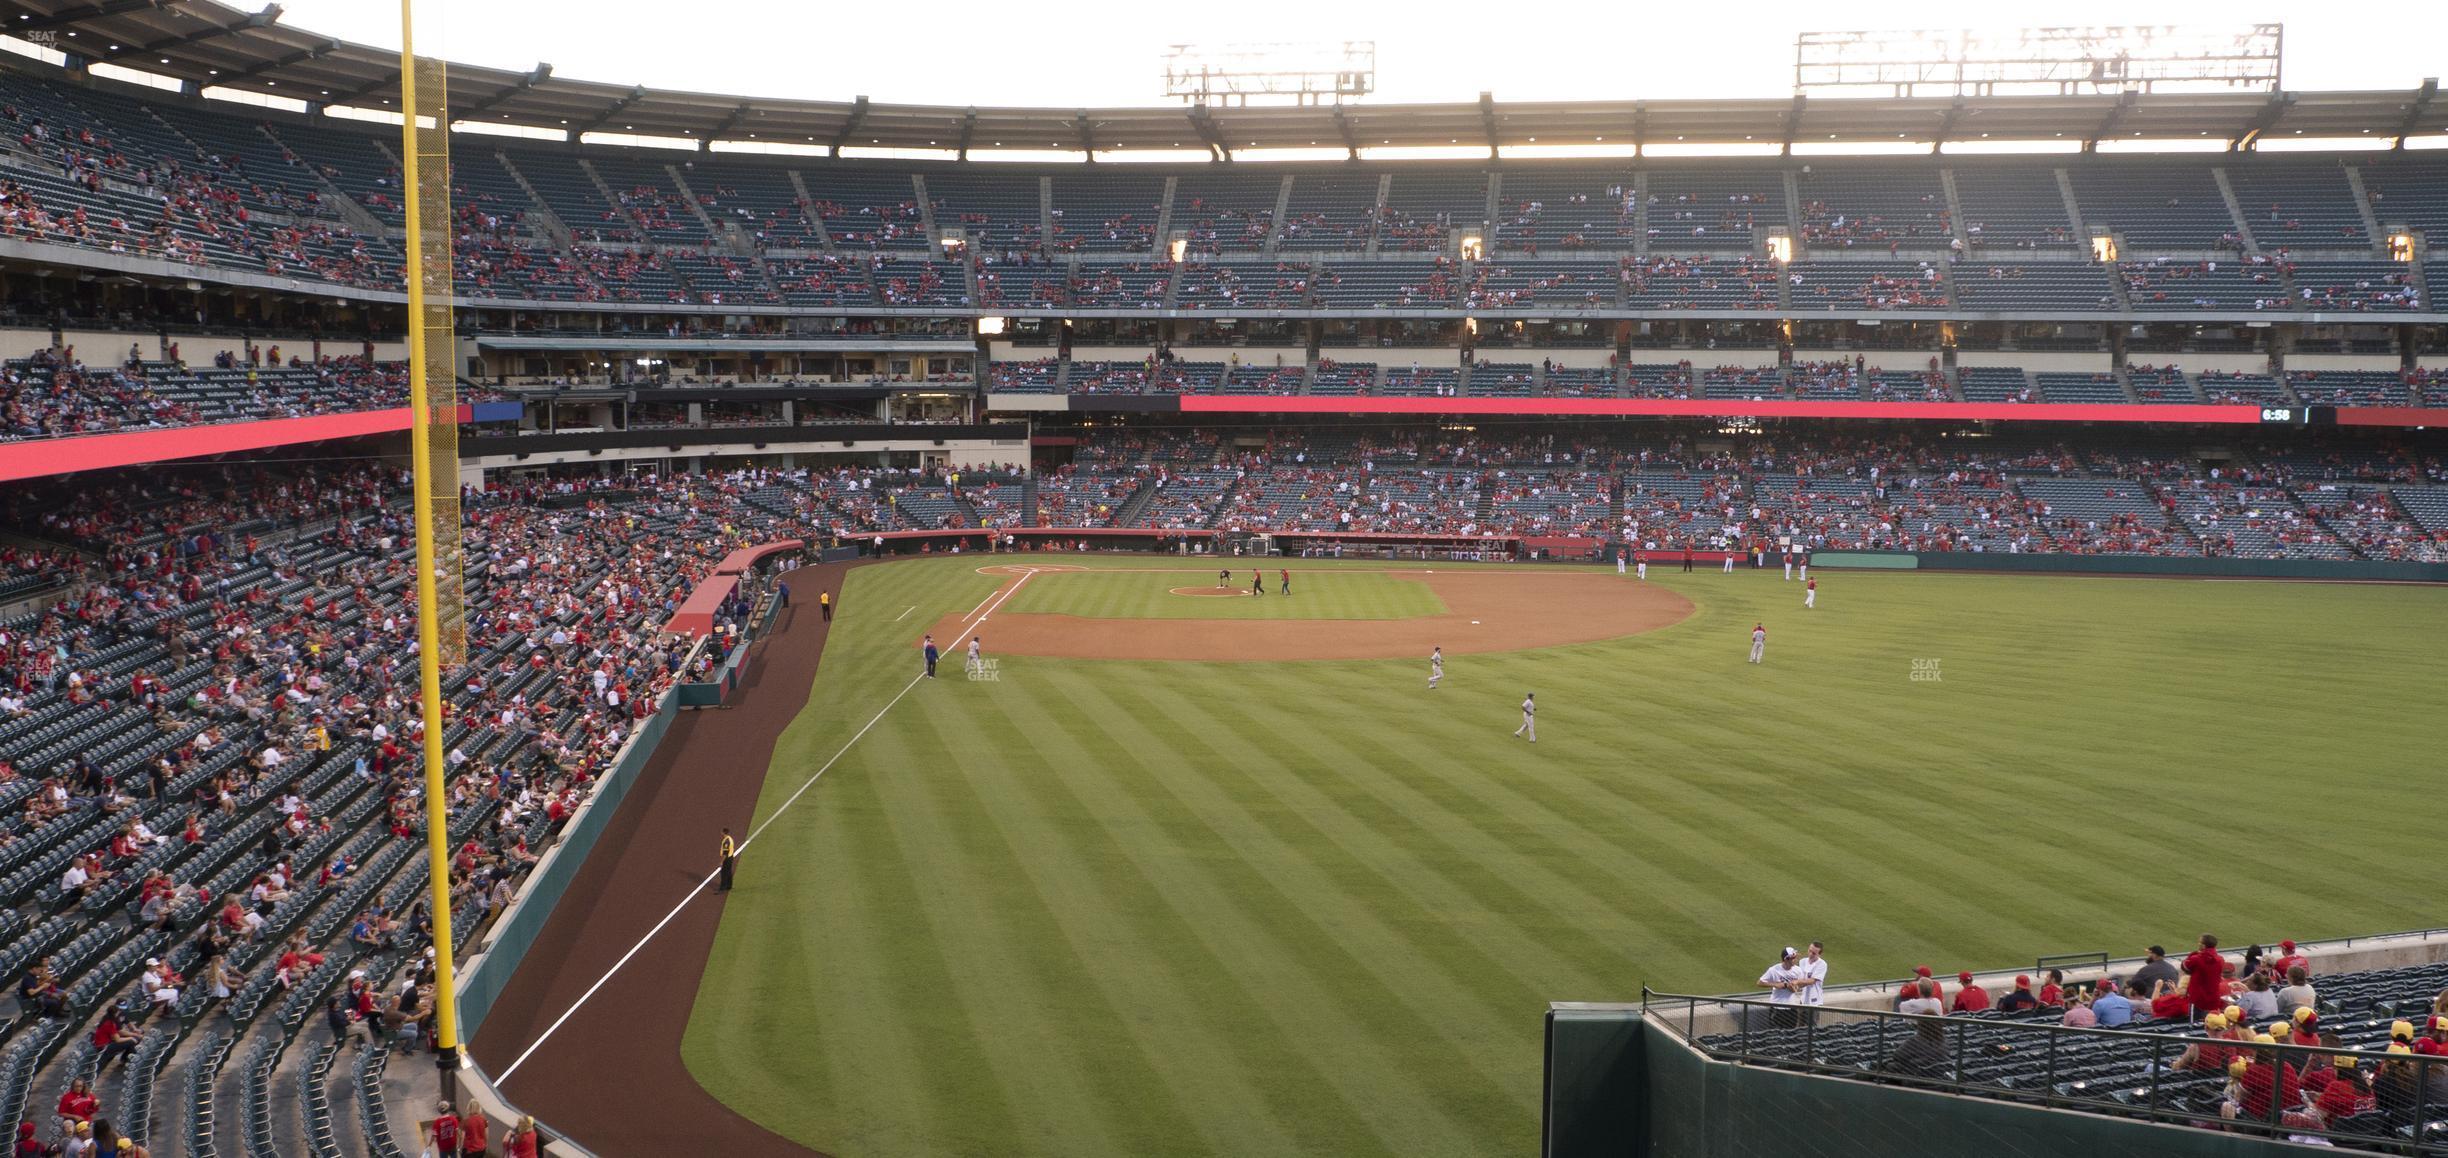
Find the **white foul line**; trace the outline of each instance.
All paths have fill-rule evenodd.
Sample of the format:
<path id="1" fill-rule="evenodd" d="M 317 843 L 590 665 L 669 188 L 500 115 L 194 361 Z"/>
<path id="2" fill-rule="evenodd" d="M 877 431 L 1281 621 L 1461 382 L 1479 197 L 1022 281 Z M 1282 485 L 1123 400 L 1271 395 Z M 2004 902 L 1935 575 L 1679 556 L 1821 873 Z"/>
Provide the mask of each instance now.
<path id="1" fill-rule="evenodd" d="M 505 1082 L 627 963 L 718 878 L 719 869 L 707 875 L 534 1040 L 518 1057 L 493 1080 L 497 1086 Z M 737 853 L 744 854 L 757 838 L 799 799 L 925 677 L 924 673 L 913 678 L 829 759 L 762 822 L 755 826 L 738 846 Z M 1024 570 L 1017 581 L 980 605 L 985 613 L 978 615 L 974 626 L 981 627 L 991 613 L 1036 572 Z"/>
<path id="2" fill-rule="evenodd" d="M 906 618 L 906 616 L 915 610 L 915 605 L 908 608 L 899 616 L 893 622 L 898 622 Z"/>

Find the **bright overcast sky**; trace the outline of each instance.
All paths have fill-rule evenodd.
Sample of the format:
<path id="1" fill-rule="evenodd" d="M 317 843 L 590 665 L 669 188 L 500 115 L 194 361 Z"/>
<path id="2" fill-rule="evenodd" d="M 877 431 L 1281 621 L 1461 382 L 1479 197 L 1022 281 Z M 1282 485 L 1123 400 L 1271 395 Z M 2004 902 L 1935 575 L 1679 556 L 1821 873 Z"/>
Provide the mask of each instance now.
<path id="1" fill-rule="evenodd" d="M 1379 102 L 1470 100 L 1484 89 L 1504 100 L 1783 96 L 1791 92 L 1793 39 L 1802 30 L 1956 28 L 1977 12 L 1981 27 L 2279 22 L 2285 25 L 2284 80 L 2287 89 L 2407 89 L 2442 71 L 2439 45 L 2448 42 L 2448 3 L 2278 5 L 2250 12 L 2228 3 L 2077 0 L 2018 8 L 1926 0 L 1853 6 L 1760 0 L 1725 10 L 1709 4 L 1667 6 L 1553 0 L 1512 18 L 1484 8 L 1376 0 L 1241 0 L 1224 6 L 1097 0 L 1044 6 L 940 2 L 911 7 L 788 0 L 418 0 L 420 50 L 456 61 L 523 70 L 546 60 L 562 78 L 763 96 L 841 100 L 860 94 L 889 103 L 1096 106 L 1161 104 L 1161 53 L 1169 43 L 1375 39 Z M 398 45 L 398 10 L 393 0 L 281 0 L 287 26 L 387 47 Z"/>

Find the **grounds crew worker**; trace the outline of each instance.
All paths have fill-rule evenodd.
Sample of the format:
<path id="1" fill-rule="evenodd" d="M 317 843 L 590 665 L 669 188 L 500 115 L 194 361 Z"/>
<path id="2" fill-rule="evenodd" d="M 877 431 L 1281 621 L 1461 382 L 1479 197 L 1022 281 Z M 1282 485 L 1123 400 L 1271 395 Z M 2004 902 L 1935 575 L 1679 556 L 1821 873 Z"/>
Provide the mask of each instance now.
<path id="1" fill-rule="evenodd" d="M 832 601 L 829 592 L 819 592 L 821 614 L 823 622 L 830 622 L 832 615 Z"/>
<path id="2" fill-rule="evenodd" d="M 734 877 L 737 848 L 731 829 L 724 827 L 720 848 L 719 891 L 726 892 L 731 890 Z"/>

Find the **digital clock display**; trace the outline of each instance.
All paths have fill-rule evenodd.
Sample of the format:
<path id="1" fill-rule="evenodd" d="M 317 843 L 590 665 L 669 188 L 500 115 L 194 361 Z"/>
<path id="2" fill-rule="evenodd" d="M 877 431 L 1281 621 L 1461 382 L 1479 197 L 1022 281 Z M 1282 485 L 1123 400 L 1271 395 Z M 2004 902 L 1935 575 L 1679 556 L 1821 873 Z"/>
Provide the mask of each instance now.
<path id="1" fill-rule="evenodd" d="M 2295 423 L 2299 421 L 2298 412 L 2292 407 L 2263 407 L 2260 411 L 2260 420 L 2264 423 Z"/>

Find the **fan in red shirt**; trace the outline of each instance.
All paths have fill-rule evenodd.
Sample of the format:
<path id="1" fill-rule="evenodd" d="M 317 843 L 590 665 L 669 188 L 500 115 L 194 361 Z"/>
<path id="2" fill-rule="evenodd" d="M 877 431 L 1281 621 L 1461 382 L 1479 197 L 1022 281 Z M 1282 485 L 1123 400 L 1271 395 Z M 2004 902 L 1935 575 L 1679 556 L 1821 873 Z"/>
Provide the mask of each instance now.
<path id="1" fill-rule="evenodd" d="M 2448 1057 L 2448 1016 L 2435 1015 L 2430 1019 L 2428 1035 L 2417 1039 L 2412 1043 L 2413 1052 L 2422 1055 Z"/>
<path id="2" fill-rule="evenodd" d="M 1973 974 L 1967 971 L 1958 973 L 1959 990 L 1952 1005 L 1953 1013 L 1968 1013 L 1988 1010 L 1991 1006 L 1991 999 L 1986 990 L 1975 983 Z"/>
<path id="3" fill-rule="evenodd" d="M 2273 978 L 2285 978 L 2290 968 L 2297 965 L 2304 965 L 2308 969 L 2308 957 L 2298 952 L 2296 943 L 2291 940 L 2283 940 L 2279 943 L 2280 953 L 2268 961 L 2265 966 Z"/>
<path id="4" fill-rule="evenodd" d="M 2225 994 L 2224 979 L 2225 961 L 2217 951 L 2217 937 L 2206 933 L 2201 936 L 2199 947 L 2182 960 L 2181 969 L 2186 978 L 2185 998 L 2193 1013 L 2205 1014 L 2220 1009 Z M 2160 1012 L 2155 1001 L 2153 1013 L 2158 1016 L 2171 1016 Z M 2172 1016 L 2184 1016 L 2181 1012 Z"/>
<path id="5" fill-rule="evenodd" d="M 92 1093 L 88 1082 L 80 1078 L 72 1081 L 69 1089 L 61 1095 L 57 1108 L 58 1116 L 80 1122 L 91 1120 L 100 1109 L 99 1099 Z"/>
<path id="6" fill-rule="evenodd" d="M 2213 1012 L 2205 1017 L 2203 1023 L 2207 1040 L 2189 1047 L 2176 1061 L 2174 1068 L 2223 1072 L 2239 1053 L 2236 1049 L 2223 1043 L 2229 1040 L 2230 1024 L 2223 1013 Z"/>
<path id="7" fill-rule="evenodd" d="M 1944 998 L 1943 987 L 1934 980 L 1931 968 L 1926 965 L 1916 966 L 1915 973 L 1922 995 L 1943 1002 Z"/>
<path id="8" fill-rule="evenodd" d="M 2245 1060 L 2245 1069 L 2238 1079 L 2241 1114 L 2247 1119 L 2265 1121 L 2270 1118 L 2272 1091 L 2276 1089 L 2278 1105 L 2282 1108 L 2297 1106 L 2301 1101 L 2300 1076 L 2296 1066 L 2281 1061 L 2272 1050 L 2258 1050 Z M 2265 1034 L 2256 1036 L 2255 1042 L 2264 1045 L 2272 1044 L 2274 1039 Z"/>
<path id="9" fill-rule="evenodd" d="M 439 1103 L 437 1116 L 428 1123 L 431 1140 L 431 1149 L 436 1154 L 453 1158 L 461 1153 L 461 1140 L 458 1118 L 452 1114 L 449 1102 Z"/>

